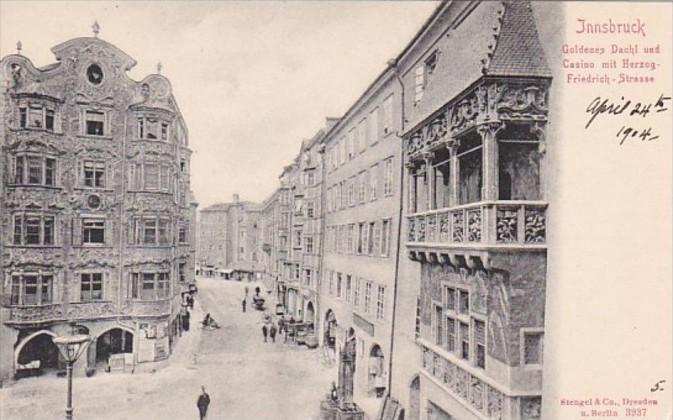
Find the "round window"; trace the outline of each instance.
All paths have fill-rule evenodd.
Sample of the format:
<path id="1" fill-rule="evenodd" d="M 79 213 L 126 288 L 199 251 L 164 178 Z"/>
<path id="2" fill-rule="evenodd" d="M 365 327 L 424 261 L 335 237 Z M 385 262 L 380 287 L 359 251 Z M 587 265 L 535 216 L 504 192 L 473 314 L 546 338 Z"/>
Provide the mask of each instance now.
<path id="1" fill-rule="evenodd" d="M 103 79 L 103 72 L 100 66 L 96 64 L 91 64 L 87 69 L 87 77 L 90 83 L 97 85 L 101 83 Z"/>
<path id="2" fill-rule="evenodd" d="M 101 200 L 99 196 L 93 194 L 88 196 L 87 202 L 88 206 L 92 209 L 97 209 L 99 208 L 101 204 Z"/>

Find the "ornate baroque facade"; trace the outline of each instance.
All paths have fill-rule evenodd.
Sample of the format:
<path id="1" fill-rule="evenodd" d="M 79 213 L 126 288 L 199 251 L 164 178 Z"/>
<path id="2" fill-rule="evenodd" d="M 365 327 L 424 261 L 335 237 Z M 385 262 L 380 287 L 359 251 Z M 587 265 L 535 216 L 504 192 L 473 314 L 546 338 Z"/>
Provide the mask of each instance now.
<path id="1" fill-rule="evenodd" d="M 2 149 L 2 176 L 0 184 L 2 308 L 0 314 L 0 375 L 5 379 L 36 355 L 31 352 L 31 341 L 64 333 L 69 322 L 75 322 L 95 337 L 86 356 L 77 363 L 76 368 L 93 367 L 112 352 L 133 353 L 133 363 L 159 360 L 168 356 L 179 329 L 180 294 L 194 278 L 195 203 L 190 188 L 190 155 L 187 128 L 172 93 L 171 83 L 161 74 L 152 74 L 137 82 L 126 74 L 137 62 L 116 47 L 94 36 L 70 40 L 51 48 L 58 62 L 39 68 L 21 53 L 7 56 L 0 61 L 0 145 Z M 51 360 L 41 359 L 43 366 Z"/>

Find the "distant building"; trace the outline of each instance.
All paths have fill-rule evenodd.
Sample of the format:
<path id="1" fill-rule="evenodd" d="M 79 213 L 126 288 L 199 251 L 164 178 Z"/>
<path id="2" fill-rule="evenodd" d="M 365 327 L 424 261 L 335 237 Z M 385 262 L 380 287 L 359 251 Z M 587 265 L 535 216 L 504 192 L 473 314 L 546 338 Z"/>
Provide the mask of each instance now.
<path id="1" fill-rule="evenodd" d="M 199 216 L 199 248 L 198 252 L 199 270 L 206 275 L 240 279 L 250 279 L 257 278 L 257 273 L 261 273 L 263 267 L 260 258 L 258 242 L 260 238 L 258 231 L 258 221 L 260 213 L 260 208 L 258 204 L 246 201 L 240 202 L 238 194 L 234 194 L 232 202 L 212 205 L 201 210 Z"/>
<path id="2" fill-rule="evenodd" d="M 126 74 L 137 62 L 123 51 L 97 37 L 75 38 L 51 48 L 58 62 L 39 68 L 19 52 L 0 59 L 0 142 L 3 171 L 0 180 L 0 212 L 3 235 L 0 242 L 2 298 L 0 312 L 0 378 L 26 373 L 25 367 L 57 368 L 63 365 L 51 337 L 69 332 L 69 321 L 95 338 L 74 369 L 104 368 L 112 354 L 125 353 L 127 365 L 166 359 L 180 332 L 181 293 L 194 280 L 195 202 L 190 190 L 190 156 L 187 127 L 174 98 L 169 80 L 157 73 L 135 82 Z"/>
<path id="3" fill-rule="evenodd" d="M 279 198 L 279 189 L 276 189 L 260 206 L 260 215 L 258 221 L 258 253 L 263 273 L 262 278 L 268 290 L 276 290 L 278 277 L 280 273 L 279 252 L 280 237 L 278 229 L 280 215 Z"/>
<path id="4" fill-rule="evenodd" d="M 285 262 L 285 301 L 287 312 L 296 319 L 312 325 L 315 332 L 318 320 L 317 315 L 320 274 L 320 259 L 323 236 L 322 226 L 323 210 L 323 184 L 324 164 L 321 141 L 324 137 L 326 131 L 336 122 L 332 119 L 327 119 L 325 128 L 318 131 L 312 138 L 303 141 L 298 155 L 286 173 L 292 207 L 291 213 L 284 213 L 286 218 L 290 217 L 289 228 L 289 237 L 290 247 L 289 258 Z"/>

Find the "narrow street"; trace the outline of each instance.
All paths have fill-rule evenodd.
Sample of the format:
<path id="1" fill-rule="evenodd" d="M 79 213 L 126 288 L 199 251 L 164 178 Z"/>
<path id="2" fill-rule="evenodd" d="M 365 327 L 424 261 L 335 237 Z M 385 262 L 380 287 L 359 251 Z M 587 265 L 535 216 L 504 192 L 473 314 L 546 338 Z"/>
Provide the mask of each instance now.
<path id="1" fill-rule="evenodd" d="M 211 398 L 208 419 L 253 419 L 257 420 L 306 419 L 317 419 L 320 399 L 329 391 L 331 380 L 336 380 L 336 368 L 321 364 L 321 351 L 282 343 L 282 338 L 275 343 L 264 343 L 261 331 L 262 313 L 249 307 L 245 314 L 240 310 L 245 285 L 253 294 L 255 284 L 208 279 L 198 279 L 199 291 L 191 329 L 181 339 L 174 353 L 163 368 L 132 374 L 108 374 L 101 372 L 90 378 L 76 377 L 73 385 L 75 418 L 100 420 L 113 419 L 199 419 L 195 401 L 203 384 Z M 65 406 L 66 380 L 53 376 L 26 378 L 0 390 L 0 419 L 52 419 L 61 417 Z M 210 312 L 212 317 L 222 326 L 219 330 L 200 330 L 197 324 L 206 312 Z M 34 404 L 38 395 L 40 404 Z"/>

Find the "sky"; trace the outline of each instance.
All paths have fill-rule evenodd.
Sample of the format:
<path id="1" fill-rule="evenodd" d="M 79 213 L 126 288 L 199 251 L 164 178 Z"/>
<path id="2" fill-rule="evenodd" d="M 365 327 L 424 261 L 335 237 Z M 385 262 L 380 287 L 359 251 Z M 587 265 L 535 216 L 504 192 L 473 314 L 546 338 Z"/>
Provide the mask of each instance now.
<path id="1" fill-rule="evenodd" d="M 201 208 L 220 202 L 230 201 L 236 192 L 243 200 L 262 201 L 275 190 L 282 168 L 294 159 L 303 139 L 312 137 L 324 124 L 325 117 L 340 117 L 385 67 L 387 62 L 402 50 L 437 6 L 436 2 L 407 1 L 335 2 L 302 1 L 290 2 L 122 1 L 26 2 L 1 0 L 0 5 L 0 57 L 16 52 L 16 41 L 21 40 L 24 54 L 38 67 L 55 61 L 50 48 L 72 38 L 92 35 L 91 27 L 96 19 L 100 26 L 99 37 L 115 45 L 139 62 L 128 74 L 137 81 L 156 71 L 158 61 L 162 64 L 162 74 L 170 79 L 174 94 L 188 126 L 190 147 L 194 152 L 192 159 L 192 188 Z"/>

